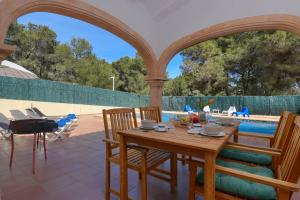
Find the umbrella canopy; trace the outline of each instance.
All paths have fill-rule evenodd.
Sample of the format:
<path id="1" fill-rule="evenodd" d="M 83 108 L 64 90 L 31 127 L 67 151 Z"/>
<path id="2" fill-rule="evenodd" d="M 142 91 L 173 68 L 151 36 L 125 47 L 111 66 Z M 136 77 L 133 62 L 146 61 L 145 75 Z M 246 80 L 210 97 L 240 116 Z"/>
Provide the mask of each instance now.
<path id="1" fill-rule="evenodd" d="M 4 76 L 11 77 L 27 79 L 38 79 L 38 76 L 32 72 L 28 70 L 21 66 L 9 61 L 5 60 L 1 62 L 0 69 L 0 76 Z"/>

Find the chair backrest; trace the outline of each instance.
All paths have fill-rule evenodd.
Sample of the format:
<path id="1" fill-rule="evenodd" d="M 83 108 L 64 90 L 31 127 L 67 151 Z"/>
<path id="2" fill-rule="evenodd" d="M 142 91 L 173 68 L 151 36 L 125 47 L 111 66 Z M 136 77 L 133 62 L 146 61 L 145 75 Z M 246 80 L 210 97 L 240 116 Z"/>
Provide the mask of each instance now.
<path id="1" fill-rule="evenodd" d="M 249 113 L 249 109 L 247 107 L 243 107 L 241 111 L 241 112 L 245 113 Z"/>
<path id="2" fill-rule="evenodd" d="M 192 111 L 192 109 L 190 105 L 185 105 L 183 110 L 185 111 L 183 112 Z"/>
<path id="3" fill-rule="evenodd" d="M 0 114 L 0 127 L 5 130 L 8 130 L 9 129 L 10 121 L 6 116 L 1 113 Z"/>
<path id="4" fill-rule="evenodd" d="M 30 118 L 34 118 L 39 119 L 43 117 L 40 116 L 30 108 L 28 108 L 26 109 L 25 110 L 27 114 Z"/>
<path id="5" fill-rule="evenodd" d="M 24 113 L 19 110 L 10 110 L 10 112 L 12 116 L 15 120 L 19 120 L 28 119 L 30 118 L 24 114 Z"/>
<path id="6" fill-rule="evenodd" d="M 119 137 L 117 133 L 118 130 L 126 130 L 137 127 L 137 123 L 136 116 L 134 108 L 116 108 L 118 109 L 103 110 L 103 117 L 104 121 L 105 135 L 106 139 L 111 139 L 115 141 L 119 141 Z M 112 138 L 110 137 L 109 126 L 110 125 L 112 136 Z"/>
<path id="7" fill-rule="evenodd" d="M 236 112 L 237 112 L 236 107 L 234 106 L 229 107 L 232 109 L 229 111 Z"/>
<path id="8" fill-rule="evenodd" d="M 43 113 L 37 108 L 35 107 L 32 107 L 32 110 L 41 117 L 48 117 Z"/>
<path id="9" fill-rule="evenodd" d="M 161 111 L 160 112 L 160 107 L 156 106 L 151 106 L 153 107 L 140 107 L 140 112 L 141 120 L 149 119 L 150 120 L 155 120 L 157 123 L 162 122 Z"/>
<path id="10" fill-rule="evenodd" d="M 291 134 L 290 129 L 291 129 L 293 124 L 294 124 L 294 119 L 296 115 L 287 111 L 283 111 L 280 117 L 280 119 L 277 126 L 274 138 L 272 145 L 273 148 L 282 149 L 286 141 L 290 139 Z"/>
<path id="11" fill-rule="evenodd" d="M 300 175 L 300 116 L 297 116 L 294 121 L 294 125 L 293 128 L 289 131 L 291 131 L 291 137 L 288 143 L 286 150 L 280 163 L 277 170 L 277 175 L 279 179 L 290 182 L 297 183 Z"/>

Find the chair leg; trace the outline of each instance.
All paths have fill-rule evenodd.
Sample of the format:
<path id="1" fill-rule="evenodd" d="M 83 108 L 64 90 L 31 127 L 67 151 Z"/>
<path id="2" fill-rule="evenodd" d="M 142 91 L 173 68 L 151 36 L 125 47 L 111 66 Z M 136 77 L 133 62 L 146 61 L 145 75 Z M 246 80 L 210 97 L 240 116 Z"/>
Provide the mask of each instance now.
<path id="1" fill-rule="evenodd" d="M 144 154 L 143 153 L 141 160 L 141 173 L 140 171 L 141 175 L 141 199 L 143 200 L 147 200 L 147 160 L 146 156 L 148 155 Z"/>
<path id="2" fill-rule="evenodd" d="M 14 152 L 14 139 L 13 135 L 15 134 L 11 133 L 11 149 L 10 162 L 9 167 L 12 168 L 12 164 Z"/>
<path id="3" fill-rule="evenodd" d="M 171 161 L 171 192 L 174 192 L 176 190 L 177 182 L 177 155 L 176 153 L 172 153 L 171 156 L 170 163 Z"/>
<path id="4" fill-rule="evenodd" d="M 189 200 L 195 200 L 195 186 L 196 182 L 197 170 L 197 166 L 191 162 L 189 162 L 190 173 L 189 182 Z"/>
<path id="5" fill-rule="evenodd" d="M 110 200 L 110 173 L 111 171 L 110 166 L 110 162 L 108 158 L 106 158 L 106 185 L 105 194 L 105 198 L 106 200 Z"/>
<path id="6" fill-rule="evenodd" d="M 33 159 L 32 164 L 33 162 L 32 167 L 32 173 L 35 174 L 35 161 L 36 147 L 36 137 L 37 137 L 36 133 L 34 133 L 34 137 L 33 148 Z"/>
<path id="7" fill-rule="evenodd" d="M 46 161 L 47 159 L 47 155 L 46 142 L 46 134 L 44 131 L 43 135 L 43 139 L 44 153 L 44 157 Z"/>

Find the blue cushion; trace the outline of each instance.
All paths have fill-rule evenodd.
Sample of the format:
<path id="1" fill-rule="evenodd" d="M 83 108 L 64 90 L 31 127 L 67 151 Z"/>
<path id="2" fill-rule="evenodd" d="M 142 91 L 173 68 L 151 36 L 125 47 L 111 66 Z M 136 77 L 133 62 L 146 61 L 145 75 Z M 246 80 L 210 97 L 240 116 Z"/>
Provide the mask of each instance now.
<path id="1" fill-rule="evenodd" d="M 236 196 L 243 198 L 251 199 L 268 200 L 277 200 L 277 194 L 275 188 L 273 187 L 238 178 L 228 175 L 217 172 L 215 178 L 216 184 L 216 190 L 224 192 Z M 225 161 L 221 160 L 217 160 L 217 165 L 234 169 L 262 176 L 273 178 L 274 176 L 273 172 L 269 168 L 257 166 L 250 166 L 238 163 Z M 204 173 L 202 168 L 198 174 L 197 178 L 197 182 L 202 185 L 204 178 Z"/>
<path id="2" fill-rule="evenodd" d="M 226 148 L 222 150 L 219 155 L 222 157 L 235 160 L 243 161 L 261 165 L 271 165 L 272 161 L 272 156 L 264 154 L 256 153 L 246 151 L 242 151 L 237 149 L 235 149 Z"/>

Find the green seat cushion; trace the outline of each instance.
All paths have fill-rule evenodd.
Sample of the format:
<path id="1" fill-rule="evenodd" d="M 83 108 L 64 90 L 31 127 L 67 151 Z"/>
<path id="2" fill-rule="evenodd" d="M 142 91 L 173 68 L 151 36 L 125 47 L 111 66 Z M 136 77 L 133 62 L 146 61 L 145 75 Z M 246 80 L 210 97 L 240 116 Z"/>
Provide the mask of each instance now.
<path id="1" fill-rule="evenodd" d="M 272 161 L 272 156 L 264 154 L 250 152 L 246 151 L 242 151 L 237 149 L 224 148 L 220 153 L 219 155 L 224 158 L 227 158 L 235 160 L 243 161 L 261 165 L 271 165 Z"/>
<path id="2" fill-rule="evenodd" d="M 215 184 L 217 190 L 229 194 L 243 198 L 251 199 L 268 200 L 277 200 L 277 195 L 276 191 L 274 187 L 261 184 L 224 174 L 217 172 L 215 178 Z M 265 167 L 255 166 L 250 166 L 238 163 L 225 161 L 221 160 L 217 160 L 217 165 L 234 169 L 241 171 L 247 172 L 253 174 L 267 177 L 274 178 L 274 175 L 271 169 Z M 197 182 L 202 185 L 204 181 L 204 172 L 201 168 L 197 177 Z"/>

